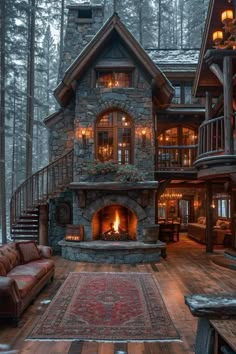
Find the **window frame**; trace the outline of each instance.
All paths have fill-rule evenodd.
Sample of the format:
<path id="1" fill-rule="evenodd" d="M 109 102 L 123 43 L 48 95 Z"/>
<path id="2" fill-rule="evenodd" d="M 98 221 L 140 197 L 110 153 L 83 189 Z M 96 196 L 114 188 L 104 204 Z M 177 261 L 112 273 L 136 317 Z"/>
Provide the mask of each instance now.
<path id="1" fill-rule="evenodd" d="M 95 87 L 98 88 L 111 88 L 109 89 L 116 88 L 133 88 L 134 86 L 134 70 L 130 68 L 125 68 L 119 67 L 121 68 L 96 68 L 95 71 Z M 103 86 L 98 84 L 99 82 L 98 83 L 99 74 L 111 74 L 112 76 L 112 83 L 115 81 L 114 76 L 117 74 L 123 74 L 121 73 L 128 74 L 129 74 L 129 77 L 130 81 L 129 86 L 117 86 L 113 85 L 109 87 L 110 86 Z"/>
<path id="2" fill-rule="evenodd" d="M 107 161 L 113 161 L 119 164 L 133 164 L 134 158 L 134 124 L 132 119 L 127 113 L 120 110 L 118 110 L 114 109 L 107 112 L 105 112 L 98 117 L 95 123 L 94 127 L 95 127 L 94 131 L 95 145 L 94 143 L 95 149 L 95 159 L 102 162 Z M 118 145 L 119 135 L 118 137 L 119 129 L 123 128 L 124 129 L 128 129 L 118 124 L 118 120 L 119 114 L 123 115 L 128 118 L 130 124 L 131 125 L 127 128 L 130 129 L 130 142 L 129 155 L 128 162 L 122 162 L 122 160 L 124 161 L 126 156 L 122 156 L 122 158 L 120 162 L 119 163 L 118 157 L 118 153 L 119 149 Z M 113 143 L 113 155 L 111 159 L 102 161 L 100 157 L 99 158 L 98 147 L 99 147 L 98 142 L 98 133 L 104 131 L 106 131 L 112 133 Z M 104 126 L 98 126 L 99 122 L 103 116 L 107 115 L 112 113 L 113 117 L 113 121 L 111 126 L 108 125 L 103 127 Z M 122 154 L 125 155 L 125 149 Z"/>
<path id="3" fill-rule="evenodd" d="M 179 92 L 178 96 L 174 96 L 171 103 L 174 104 L 180 104 L 189 105 L 193 103 L 192 88 L 193 86 L 191 81 L 185 81 L 179 82 L 177 81 L 172 83 L 175 90 L 175 88 L 179 88 Z M 190 94 L 186 92 L 188 88 L 191 88 L 191 96 Z M 187 98 L 188 96 L 188 100 Z M 189 99 L 190 97 L 190 101 Z"/>

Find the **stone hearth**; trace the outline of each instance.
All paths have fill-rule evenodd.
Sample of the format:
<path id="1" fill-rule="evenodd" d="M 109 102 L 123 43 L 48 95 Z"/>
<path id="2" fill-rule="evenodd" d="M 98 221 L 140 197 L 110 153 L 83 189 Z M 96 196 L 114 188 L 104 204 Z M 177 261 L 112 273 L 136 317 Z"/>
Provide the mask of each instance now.
<path id="1" fill-rule="evenodd" d="M 129 264 L 156 262 L 160 261 L 160 256 L 165 257 L 166 244 L 160 241 L 154 244 L 146 244 L 142 242 L 131 241 L 125 242 L 110 242 L 102 241 L 80 242 L 68 242 L 63 240 L 59 242 L 62 250 L 62 257 L 69 260 L 85 262 L 100 263 Z"/>

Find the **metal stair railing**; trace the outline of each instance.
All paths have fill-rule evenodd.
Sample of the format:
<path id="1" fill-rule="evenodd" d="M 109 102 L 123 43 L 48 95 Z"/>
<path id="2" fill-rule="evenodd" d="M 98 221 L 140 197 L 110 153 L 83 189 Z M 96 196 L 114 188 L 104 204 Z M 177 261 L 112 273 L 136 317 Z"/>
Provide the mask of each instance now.
<path id="1" fill-rule="evenodd" d="M 23 182 L 16 190 L 13 194 L 11 198 L 10 207 L 10 219 L 11 229 L 14 224 L 19 220 L 20 216 L 25 214 L 27 211 L 47 202 L 47 200 L 61 190 L 73 180 L 73 149 L 68 152 L 45 167 L 41 169 L 35 173 Z"/>

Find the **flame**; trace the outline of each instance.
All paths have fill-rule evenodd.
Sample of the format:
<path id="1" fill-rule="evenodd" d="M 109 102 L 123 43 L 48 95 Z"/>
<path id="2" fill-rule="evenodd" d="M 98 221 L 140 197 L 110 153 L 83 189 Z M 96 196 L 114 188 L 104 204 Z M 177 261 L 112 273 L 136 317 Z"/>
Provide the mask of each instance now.
<path id="1" fill-rule="evenodd" d="M 116 209 L 115 214 L 115 220 L 113 225 L 115 232 L 119 232 L 119 228 L 120 220 L 118 211 Z"/>

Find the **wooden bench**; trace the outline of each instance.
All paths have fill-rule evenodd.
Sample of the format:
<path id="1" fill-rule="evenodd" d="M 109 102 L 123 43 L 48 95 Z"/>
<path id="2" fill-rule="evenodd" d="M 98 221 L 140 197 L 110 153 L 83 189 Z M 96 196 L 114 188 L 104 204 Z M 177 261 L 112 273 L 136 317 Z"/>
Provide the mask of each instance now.
<path id="1" fill-rule="evenodd" d="M 195 347 L 195 354 L 216 354 L 220 353 L 227 354 L 236 354 L 236 294 L 213 295 L 197 294 L 186 296 L 185 297 L 185 302 L 194 316 L 198 317 L 198 323 Z"/>

